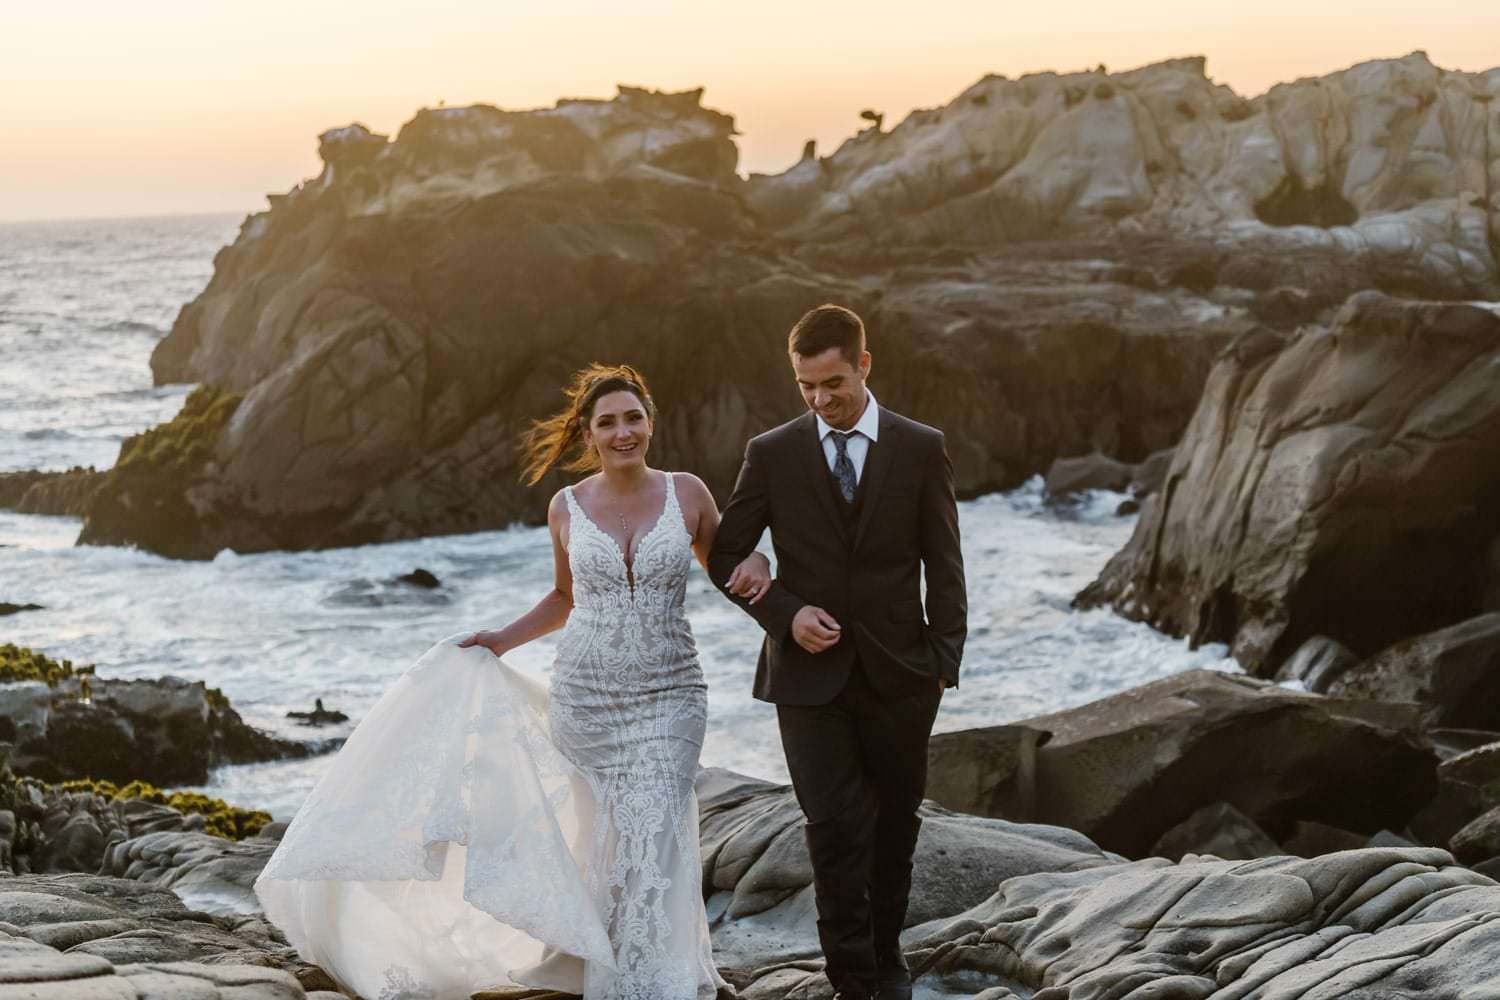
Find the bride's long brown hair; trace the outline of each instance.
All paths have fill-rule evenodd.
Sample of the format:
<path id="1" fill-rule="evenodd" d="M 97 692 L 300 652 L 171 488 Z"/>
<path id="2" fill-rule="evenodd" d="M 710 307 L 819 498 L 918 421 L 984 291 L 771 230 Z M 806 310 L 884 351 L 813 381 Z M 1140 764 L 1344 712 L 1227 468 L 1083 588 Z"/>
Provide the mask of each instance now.
<path id="1" fill-rule="evenodd" d="M 611 366 L 593 363 L 574 374 L 569 385 L 564 391 L 567 402 L 563 408 L 545 419 L 534 422 L 522 439 L 521 448 L 524 465 L 521 478 L 530 487 L 555 467 L 575 472 L 596 470 L 601 467 L 597 452 L 585 444 L 584 435 L 597 400 L 608 393 L 619 391 L 632 392 L 643 403 L 651 427 L 656 423 L 656 408 L 643 377 L 628 365 Z"/>

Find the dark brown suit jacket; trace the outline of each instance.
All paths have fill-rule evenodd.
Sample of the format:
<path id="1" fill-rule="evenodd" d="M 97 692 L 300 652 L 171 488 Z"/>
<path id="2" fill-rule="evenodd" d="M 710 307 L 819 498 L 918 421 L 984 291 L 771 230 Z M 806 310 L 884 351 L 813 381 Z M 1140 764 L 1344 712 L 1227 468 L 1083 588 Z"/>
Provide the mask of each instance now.
<path id="1" fill-rule="evenodd" d="M 812 412 L 752 439 L 709 556 L 710 574 L 722 592 L 734 567 L 754 549 L 766 528 L 771 528 L 778 572 L 768 594 L 755 605 L 726 594 L 766 630 L 753 691 L 757 699 L 785 705 L 819 705 L 830 701 L 842 689 L 857 659 L 879 695 L 895 698 L 933 689 L 939 677 L 956 686 L 966 631 L 967 603 L 952 472 L 941 432 L 880 407 L 878 440 L 871 444 L 860 480 L 863 507 L 851 533 L 828 481 L 827 463 Z M 808 603 L 826 609 L 843 627 L 839 643 L 819 654 L 808 653 L 792 639 L 790 625 L 797 612 Z M 926 570 L 925 616 L 918 575 Z"/>

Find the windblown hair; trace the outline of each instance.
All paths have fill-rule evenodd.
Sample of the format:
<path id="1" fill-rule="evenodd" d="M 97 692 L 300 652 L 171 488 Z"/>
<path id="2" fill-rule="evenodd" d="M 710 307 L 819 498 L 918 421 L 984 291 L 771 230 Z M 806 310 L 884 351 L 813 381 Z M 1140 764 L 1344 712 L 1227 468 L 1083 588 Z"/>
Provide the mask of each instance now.
<path id="1" fill-rule="evenodd" d="M 788 340 L 788 353 L 808 357 L 817 355 L 836 347 L 851 365 L 858 366 L 860 356 L 866 349 L 865 328 L 859 316 L 851 310 L 834 304 L 824 304 L 805 313 L 792 328 Z"/>
<path id="2" fill-rule="evenodd" d="M 592 418 L 594 407 L 599 398 L 612 392 L 625 391 L 633 393 L 641 402 L 652 425 L 656 423 L 656 408 L 643 377 L 628 365 L 611 366 L 594 363 L 574 374 L 570 384 L 564 391 L 567 402 L 564 407 L 544 420 L 536 421 L 522 437 L 521 448 L 524 465 L 521 479 L 531 487 L 556 466 L 573 472 L 597 470 L 600 466 L 598 454 L 584 443 L 584 432 Z"/>

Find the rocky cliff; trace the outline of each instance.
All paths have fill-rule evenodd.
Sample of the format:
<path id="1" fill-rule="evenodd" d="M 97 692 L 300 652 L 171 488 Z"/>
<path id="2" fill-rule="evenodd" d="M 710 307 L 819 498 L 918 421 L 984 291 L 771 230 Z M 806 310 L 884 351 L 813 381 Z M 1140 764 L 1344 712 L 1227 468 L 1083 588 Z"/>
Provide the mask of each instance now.
<path id="1" fill-rule="evenodd" d="M 1174 443 L 1188 422 L 1215 354 L 1238 335 L 1319 322 L 1352 293 L 1369 288 L 1447 299 L 1497 294 L 1500 74 L 1446 73 L 1418 54 L 1283 86 L 1250 101 L 1209 80 L 1202 60 L 1180 60 L 1129 72 L 984 78 L 945 107 L 915 113 L 889 133 L 868 129 L 826 159 L 808 158 L 777 177 L 738 178 L 732 118 L 702 107 L 699 92 L 664 94 L 626 88 L 612 101 L 565 101 L 550 109 L 513 113 L 485 107 L 423 110 L 392 140 L 355 125 L 322 135 L 323 172 L 250 217 L 152 358 L 157 380 L 206 382 L 241 400 L 208 449 L 136 467 L 128 486 L 86 506 L 85 541 L 141 544 L 179 556 L 358 543 L 497 526 L 542 512 L 549 490 L 516 486 L 515 433 L 554 404 L 567 372 L 590 360 L 630 360 L 654 379 L 663 413 L 654 462 L 696 470 L 720 492 L 730 485 L 745 438 L 799 411 L 784 360 L 784 332 L 805 308 L 832 299 L 861 310 L 870 328 L 881 400 L 947 431 L 961 492 L 1011 487 L 1060 456 L 1097 451 L 1131 462 Z"/>
<path id="2" fill-rule="evenodd" d="M 1312 327 L 1287 337 L 1264 331 L 1241 338 L 1219 358 L 1159 494 L 1147 501 L 1133 538 L 1078 600 L 1080 604 L 1110 603 L 1119 611 L 1195 641 L 1226 641 L 1246 668 L 1271 677 L 1309 640 L 1333 640 L 1358 661 L 1400 641 L 1500 610 L 1500 378 L 1500 308 L 1495 305 L 1414 303 L 1367 291 L 1351 299 L 1328 328 Z M 1460 708 L 1437 722 L 1500 729 L 1499 689 L 1481 659 L 1463 685 L 1428 693 Z M 1371 671 L 1344 666 L 1356 695 L 1422 701 L 1408 655 L 1394 672 L 1412 680 L 1405 690 L 1381 689 Z M 1458 646 L 1493 650 L 1482 629 Z M 1311 686 L 1320 690 L 1335 682 L 1330 670 Z"/>

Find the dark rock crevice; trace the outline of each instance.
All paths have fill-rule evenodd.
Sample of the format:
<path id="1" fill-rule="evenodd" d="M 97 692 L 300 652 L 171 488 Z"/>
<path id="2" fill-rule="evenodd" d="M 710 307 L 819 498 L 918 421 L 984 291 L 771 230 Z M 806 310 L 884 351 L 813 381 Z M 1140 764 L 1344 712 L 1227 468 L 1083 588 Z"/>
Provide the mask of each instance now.
<path id="1" fill-rule="evenodd" d="M 1263 222 L 1275 226 L 1309 225 L 1324 228 L 1353 225 L 1359 218 L 1358 209 L 1345 198 L 1331 180 L 1311 189 L 1305 187 L 1299 176 L 1289 173 L 1276 190 L 1255 205 L 1256 216 Z"/>

